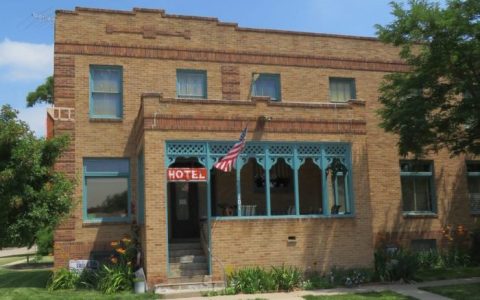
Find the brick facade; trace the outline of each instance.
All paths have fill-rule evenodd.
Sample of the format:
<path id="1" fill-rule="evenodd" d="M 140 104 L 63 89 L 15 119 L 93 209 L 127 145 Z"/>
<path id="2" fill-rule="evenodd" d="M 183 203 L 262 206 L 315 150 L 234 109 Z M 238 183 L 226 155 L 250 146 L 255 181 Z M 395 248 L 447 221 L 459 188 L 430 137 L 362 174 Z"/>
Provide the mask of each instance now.
<path id="1" fill-rule="evenodd" d="M 407 217 L 402 214 L 399 160 L 396 148 L 396 137 L 385 133 L 378 125 L 378 87 L 387 72 L 408 72 L 408 67 L 399 60 L 397 49 L 370 38 L 240 28 L 235 24 L 220 22 L 216 19 L 170 15 L 161 10 L 141 9 L 120 11 L 78 8 L 74 11 L 57 11 L 55 29 L 55 111 L 48 114 L 55 120 L 51 131 L 54 135 L 69 134 L 72 138 L 71 147 L 56 166 L 78 181 L 75 194 L 76 205 L 72 216 L 59 227 L 55 236 L 55 267 L 65 266 L 70 258 L 89 258 L 92 252 L 107 250 L 109 242 L 131 232 L 131 224 L 85 224 L 82 215 L 83 157 L 129 157 L 131 162 L 131 199 L 136 202 L 136 157 L 143 148 L 145 159 L 145 225 L 140 227 L 146 273 L 150 283 L 168 282 L 167 265 L 167 215 L 165 165 L 165 140 L 234 140 L 245 126 L 249 127 L 248 141 L 346 142 L 351 143 L 355 216 L 351 218 L 324 218 L 232 220 L 216 220 L 211 222 L 212 276 L 218 279 L 222 277 L 222 265 L 236 267 L 248 265 L 278 265 L 283 263 L 311 270 L 325 271 L 334 266 L 371 266 L 375 242 L 385 237 L 406 244 L 413 238 L 441 238 L 441 231 L 446 224 L 472 225 L 476 217 L 470 214 L 465 172 L 465 157 L 450 158 L 444 151 L 430 158 L 434 163 L 437 214 L 429 217 Z M 89 65 L 114 65 L 123 67 L 123 116 L 121 120 L 89 119 L 90 84 L 89 79 Z M 176 69 L 198 69 L 207 71 L 208 100 L 176 99 Z M 272 102 L 267 99 L 249 97 L 252 73 L 277 73 L 281 75 L 281 102 Z M 343 104 L 329 103 L 329 77 L 355 77 L 357 99 Z M 296 236 L 296 243 L 287 243 L 288 236 Z"/>

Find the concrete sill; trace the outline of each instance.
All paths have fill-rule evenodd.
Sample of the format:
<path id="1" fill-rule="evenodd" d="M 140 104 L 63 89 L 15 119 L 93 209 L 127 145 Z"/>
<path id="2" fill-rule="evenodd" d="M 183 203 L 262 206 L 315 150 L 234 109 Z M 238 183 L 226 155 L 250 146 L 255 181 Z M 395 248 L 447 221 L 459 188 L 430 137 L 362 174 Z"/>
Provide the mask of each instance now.
<path id="1" fill-rule="evenodd" d="M 436 213 L 422 212 L 404 212 L 402 214 L 404 218 L 438 218 L 438 216 Z"/>

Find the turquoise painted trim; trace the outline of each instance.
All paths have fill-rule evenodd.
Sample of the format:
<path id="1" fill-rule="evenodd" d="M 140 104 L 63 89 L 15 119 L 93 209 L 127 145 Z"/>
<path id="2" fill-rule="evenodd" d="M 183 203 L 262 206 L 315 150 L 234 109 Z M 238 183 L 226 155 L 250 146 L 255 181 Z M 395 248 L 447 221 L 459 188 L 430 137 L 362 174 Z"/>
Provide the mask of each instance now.
<path id="1" fill-rule="evenodd" d="M 206 147 L 206 152 L 207 158 L 206 160 L 207 176 L 207 226 L 208 230 L 207 235 L 208 250 L 209 250 L 207 255 L 208 259 L 208 274 L 211 275 L 212 273 L 212 253 L 211 236 L 211 220 L 212 216 L 211 209 L 212 211 L 211 204 L 211 179 L 210 179 L 212 164 L 211 160 L 208 158 L 210 157 L 209 152 L 209 148 L 207 144 Z"/>
<path id="2" fill-rule="evenodd" d="M 472 177 L 476 177 L 480 176 L 480 172 L 467 172 L 467 175 Z"/>
<path id="3" fill-rule="evenodd" d="M 236 180 L 237 198 L 237 214 L 238 216 L 242 216 L 241 209 L 241 180 L 240 159 L 237 158 L 236 163 L 236 171 L 235 169 L 236 175 Z"/>
<path id="4" fill-rule="evenodd" d="M 207 99 L 208 97 L 208 92 L 207 87 L 208 89 L 207 78 L 207 71 L 205 70 L 191 69 L 177 69 L 176 72 L 176 97 L 178 98 L 199 99 Z M 182 95 L 179 94 L 179 74 L 180 76 L 183 74 L 202 74 L 203 76 L 203 95 L 200 96 Z"/>
<path id="5" fill-rule="evenodd" d="M 347 193 L 348 196 L 349 212 L 353 214 L 355 213 L 355 201 L 352 200 L 355 199 L 353 184 L 354 182 L 354 171 L 352 159 L 352 149 L 351 144 L 348 148 L 347 159 L 347 163 L 350 168 L 346 175 L 347 181 L 348 179 L 347 185 L 348 183 L 347 187 L 349 191 L 349 193 Z"/>
<path id="6" fill-rule="evenodd" d="M 330 215 L 330 209 L 328 193 L 328 174 L 326 170 L 328 165 L 324 147 L 322 147 L 321 152 L 321 161 L 322 183 L 322 199 L 323 215 L 328 216 Z"/>
<path id="7" fill-rule="evenodd" d="M 426 211 L 405 211 L 401 213 L 403 214 L 401 215 L 406 216 L 419 216 L 434 217 L 438 217 L 438 215 L 436 212 Z"/>
<path id="8" fill-rule="evenodd" d="M 424 161 L 425 163 L 429 163 L 430 171 L 426 172 L 409 172 L 401 171 L 400 174 L 401 177 L 429 177 L 430 188 L 431 200 L 432 210 L 427 214 L 437 214 L 437 204 L 436 189 L 434 175 L 435 174 L 434 165 L 433 161 Z M 403 211 L 403 215 L 412 215 L 412 213 L 418 213 L 421 215 L 425 215 L 425 211 Z M 409 160 L 401 160 L 400 163 L 404 162 L 405 164 Z M 403 197 L 402 199 L 402 205 L 403 203 Z"/>
<path id="9" fill-rule="evenodd" d="M 86 167 L 85 163 L 89 158 L 83 158 L 83 169 L 82 200 L 82 219 L 84 223 L 98 223 L 121 222 L 131 222 L 132 218 L 131 213 L 131 188 L 130 165 L 130 158 L 101 158 L 98 157 L 90 159 L 97 159 L 128 160 L 129 173 L 109 172 L 86 172 Z M 128 191 L 127 192 L 127 217 L 113 217 L 91 218 L 88 217 L 87 203 L 88 199 L 87 200 L 88 188 L 86 183 L 88 178 L 126 178 Z"/>
<path id="10" fill-rule="evenodd" d="M 268 153 L 268 147 L 264 147 L 264 152 L 265 158 L 264 162 L 265 178 L 265 189 L 266 200 L 266 212 L 267 216 L 271 216 L 270 187 L 270 172 L 271 164 Z"/>
<path id="11" fill-rule="evenodd" d="M 170 275 L 170 270 L 169 251 L 169 242 L 170 244 L 169 234 L 170 222 L 168 210 L 169 210 L 169 201 L 168 184 L 167 180 L 164 180 L 165 201 L 165 205 L 166 227 L 166 241 L 165 245 L 166 251 L 166 273 L 168 278 Z M 170 164 L 167 153 L 168 146 L 167 142 L 164 142 L 164 154 L 165 170 L 167 170 Z"/>
<path id="12" fill-rule="evenodd" d="M 297 147 L 294 147 L 293 151 L 293 161 L 294 181 L 294 188 L 295 208 L 295 215 L 299 216 L 300 214 L 300 209 L 299 188 L 299 174 L 298 174 L 300 166 L 298 158 L 298 152 Z"/>
<path id="13" fill-rule="evenodd" d="M 102 119 L 123 120 L 123 66 L 113 65 L 90 65 L 89 68 L 89 119 Z M 111 69 L 120 71 L 120 100 L 117 104 L 118 112 L 119 110 L 119 115 L 104 115 L 96 114 L 93 110 L 93 99 L 92 94 L 96 93 L 93 89 L 93 71 L 96 69 Z M 117 93 L 111 93 L 114 94 L 119 94 Z M 107 94 L 106 92 L 102 94 Z"/>
<path id="14" fill-rule="evenodd" d="M 431 172 L 400 172 L 400 176 L 416 176 L 423 177 L 421 176 L 425 177 L 432 176 L 433 173 Z"/>
<path id="15" fill-rule="evenodd" d="M 275 92 L 275 97 L 271 97 L 272 102 L 273 101 L 281 101 L 282 97 L 281 96 L 281 78 L 279 73 L 253 73 L 252 76 L 251 91 L 251 95 L 254 96 L 265 96 L 263 95 L 257 95 L 256 93 L 256 89 L 255 85 L 256 81 L 253 80 L 254 76 L 258 74 L 258 76 L 257 80 L 264 78 L 274 79 L 276 81 Z"/>

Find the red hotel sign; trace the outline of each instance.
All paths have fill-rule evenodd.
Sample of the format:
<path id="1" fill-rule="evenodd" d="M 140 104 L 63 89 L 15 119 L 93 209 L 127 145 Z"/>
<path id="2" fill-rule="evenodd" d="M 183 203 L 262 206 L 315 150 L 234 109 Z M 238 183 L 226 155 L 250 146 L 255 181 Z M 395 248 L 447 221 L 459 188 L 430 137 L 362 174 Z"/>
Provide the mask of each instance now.
<path id="1" fill-rule="evenodd" d="M 170 182 L 203 182 L 207 181 L 207 172 L 206 168 L 167 168 L 167 180 Z"/>

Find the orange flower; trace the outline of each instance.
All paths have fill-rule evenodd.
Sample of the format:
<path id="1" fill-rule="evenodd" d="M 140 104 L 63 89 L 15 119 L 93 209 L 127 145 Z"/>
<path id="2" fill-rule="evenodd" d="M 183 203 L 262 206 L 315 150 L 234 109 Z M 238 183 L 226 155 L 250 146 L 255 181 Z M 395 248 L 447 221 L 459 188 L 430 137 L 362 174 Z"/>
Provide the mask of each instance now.
<path id="1" fill-rule="evenodd" d="M 122 248 L 117 248 L 116 251 L 121 254 L 125 254 L 126 250 Z"/>
<path id="2" fill-rule="evenodd" d="M 113 241 L 109 244 L 113 247 L 119 246 L 118 245 L 119 243 L 117 241 Z"/>
<path id="3" fill-rule="evenodd" d="M 112 257 L 111 260 L 112 263 L 115 264 L 119 261 L 118 260 L 116 257 Z"/>

